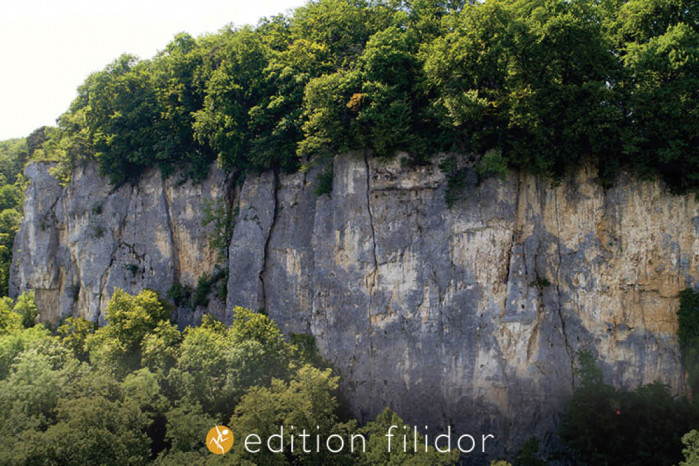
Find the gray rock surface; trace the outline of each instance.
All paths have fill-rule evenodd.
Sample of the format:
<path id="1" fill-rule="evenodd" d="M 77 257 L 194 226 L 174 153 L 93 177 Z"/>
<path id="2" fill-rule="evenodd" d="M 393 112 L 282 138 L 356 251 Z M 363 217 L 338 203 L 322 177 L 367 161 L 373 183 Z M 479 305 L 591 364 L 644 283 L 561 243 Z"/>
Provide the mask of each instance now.
<path id="1" fill-rule="evenodd" d="M 368 421 L 388 405 L 410 423 L 430 426 L 432 433 L 451 424 L 454 432 L 497 435 L 492 453 L 512 452 L 531 435 L 540 435 L 550 446 L 561 412 L 575 385 L 573 371 L 576 352 L 591 349 L 601 362 L 607 382 L 630 389 L 659 379 L 680 395 L 687 391 L 676 335 L 679 292 L 699 279 L 699 205 L 694 196 L 671 196 L 660 183 L 642 182 L 622 176 L 612 189 L 602 190 L 591 167 L 582 169 L 553 188 L 548 181 L 522 173 L 470 183 L 451 209 L 444 202 L 445 178 L 435 164 L 412 168 L 351 153 L 335 158 L 332 194 L 318 197 L 313 193 L 317 173 L 248 175 L 240 188 L 215 168 L 203 184 L 180 183 L 151 171 L 136 185 L 112 189 L 91 165 L 77 172 L 65 189 L 49 176 L 47 164 L 29 164 L 24 223 L 17 238 L 11 280 L 12 293 L 34 288 L 43 319 L 52 321 L 69 314 L 99 319 L 115 286 L 134 293 L 148 286 L 163 294 L 176 281 L 193 286 L 203 273 L 212 271 L 217 259 L 208 242 L 209 231 L 201 226 L 202 205 L 210 199 L 224 199 L 236 215 L 228 252 L 228 293 L 225 307 L 218 300 L 190 315 L 180 309 L 180 322 L 193 323 L 206 311 L 230 320 L 234 305 L 264 309 L 285 331 L 315 335 L 321 354 L 331 360 L 342 376 L 343 389 L 356 416 Z"/>
<path id="2" fill-rule="evenodd" d="M 15 295 L 34 288 L 41 320 L 53 322 L 70 315 L 78 315 L 104 323 L 103 313 L 116 287 L 135 293 L 149 287 L 164 296 L 175 281 L 194 286 L 201 275 L 212 270 L 218 254 L 210 247 L 208 237 L 211 228 L 202 227 L 203 206 L 213 200 L 228 197 L 229 183 L 222 171 L 213 168 L 209 177 L 201 184 L 183 183 L 176 178 L 163 179 L 158 171 L 147 172 L 134 186 L 129 184 L 114 188 L 98 174 L 94 164 L 76 170 L 68 186 L 62 187 L 49 173 L 52 163 L 30 163 L 24 173 L 29 179 L 25 203 L 26 215 L 16 239 L 11 275 L 10 294 Z M 212 301 L 209 312 L 223 316 L 224 304 Z M 197 320 L 183 314 L 182 320 Z"/>

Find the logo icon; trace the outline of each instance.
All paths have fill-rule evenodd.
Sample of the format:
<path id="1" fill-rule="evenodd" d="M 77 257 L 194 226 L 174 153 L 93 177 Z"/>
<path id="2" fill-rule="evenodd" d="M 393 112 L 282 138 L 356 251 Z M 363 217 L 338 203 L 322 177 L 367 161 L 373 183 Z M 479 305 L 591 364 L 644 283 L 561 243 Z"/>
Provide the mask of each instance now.
<path id="1" fill-rule="evenodd" d="M 212 453 L 220 455 L 224 454 L 232 448 L 234 440 L 234 436 L 232 432 L 227 426 L 217 425 L 208 432 L 206 440 L 207 446 Z"/>

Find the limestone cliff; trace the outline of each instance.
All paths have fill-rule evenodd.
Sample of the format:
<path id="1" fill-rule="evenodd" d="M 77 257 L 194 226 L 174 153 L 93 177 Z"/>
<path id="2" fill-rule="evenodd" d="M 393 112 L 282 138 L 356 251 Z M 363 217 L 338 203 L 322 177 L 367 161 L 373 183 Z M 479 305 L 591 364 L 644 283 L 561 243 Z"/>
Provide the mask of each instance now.
<path id="1" fill-rule="evenodd" d="M 134 293 L 147 286 L 163 294 L 175 282 L 193 285 L 201 274 L 212 271 L 217 258 L 208 241 L 209 231 L 201 225 L 202 205 L 212 199 L 224 199 L 235 216 L 228 257 L 227 303 L 211 300 L 208 311 L 229 319 L 233 305 L 264 309 L 287 332 L 314 334 L 322 354 L 332 361 L 343 377 L 345 391 L 356 415 L 367 420 L 388 405 L 410 422 L 441 428 L 451 424 L 456 432 L 496 434 L 498 450 L 514 448 L 534 433 L 549 439 L 572 388 L 575 352 L 589 348 L 599 357 L 607 381 L 628 389 L 657 380 L 669 384 L 676 393 L 686 392 L 676 335 L 679 292 L 699 279 L 699 205 L 694 196 L 671 196 L 661 184 L 622 177 L 612 189 L 602 190 L 592 169 L 582 169 L 556 187 L 536 177 L 520 173 L 467 186 L 460 201 L 448 209 L 444 200 L 445 178 L 435 165 L 409 168 L 357 154 L 336 157 L 332 195 L 316 196 L 313 192 L 315 177 L 304 173 L 248 175 L 242 186 L 215 169 L 201 185 L 164 178 L 154 170 L 136 184 L 112 189 L 91 165 L 77 172 L 63 189 L 49 174 L 47 164 L 29 164 L 24 222 L 16 241 L 11 288 L 14 293 L 34 288 L 44 320 L 72 314 L 98 319 L 115 286 Z M 206 309 L 179 310 L 180 322 L 192 322 Z"/>

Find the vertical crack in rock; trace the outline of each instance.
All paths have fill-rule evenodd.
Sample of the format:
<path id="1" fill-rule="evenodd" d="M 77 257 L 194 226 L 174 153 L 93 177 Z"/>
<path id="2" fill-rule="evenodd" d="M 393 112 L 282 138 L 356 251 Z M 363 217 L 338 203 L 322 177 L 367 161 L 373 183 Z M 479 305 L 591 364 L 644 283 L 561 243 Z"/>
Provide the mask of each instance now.
<path id="1" fill-rule="evenodd" d="M 571 379 L 571 390 L 574 389 L 574 359 L 571 346 L 570 345 L 566 331 L 565 320 L 562 311 L 562 300 L 560 286 L 562 258 L 561 247 L 560 226 L 558 206 L 558 191 L 554 191 L 556 224 L 557 232 L 556 241 L 558 257 L 558 263 L 556 269 L 556 281 L 557 305 L 556 309 L 560 321 L 561 329 L 564 340 L 564 344 L 569 357 Z"/>
<path id="2" fill-rule="evenodd" d="M 521 179 L 521 175 L 518 174 L 516 179 L 517 185 L 517 190 L 514 207 L 514 214 L 510 247 L 507 252 L 506 263 L 506 270 L 504 275 L 503 282 L 506 286 L 510 279 L 513 263 L 514 250 L 521 228 L 520 223 L 520 204 L 522 184 Z M 503 306 L 503 311 L 505 310 L 507 299 L 507 292 L 505 292 L 505 302 Z"/>
<path id="3" fill-rule="evenodd" d="M 167 227 L 172 249 L 173 277 L 173 283 L 179 283 L 181 277 L 179 247 L 175 230 L 176 226 L 173 222 L 172 219 L 171 205 L 169 197 L 165 178 L 161 174 L 161 181 L 163 201 L 165 206 L 165 210 L 167 223 Z"/>
<path id="4" fill-rule="evenodd" d="M 230 216 L 229 233 L 226 239 L 225 248 L 224 247 L 225 254 L 224 258 L 225 264 L 229 264 L 229 260 L 230 248 L 233 236 L 233 233 L 237 219 L 233 215 L 239 204 L 239 193 L 237 187 L 242 177 L 242 171 L 236 171 L 231 175 L 226 177 L 226 178 L 222 185 L 222 190 L 228 213 Z"/>
<path id="5" fill-rule="evenodd" d="M 274 173 L 274 186 L 273 190 L 274 196 L 274 200 L 273 215 L 264 245 L 262 262 L 259 276 L 261 296 L 259 297 L 260 305 L 263 309 L 267 310 L 266 308 L 267 304 L 266 299 L 265 278 L 267 270 L 267 262 L 270 252 L 270 244 L 274 228 L 277 220 L 279 204 L 278 195 L 280 181 L 279 172 L 275 168 Z"/>
<path id="6" fill-rule="evenodd" d="M 124 210 L 124 214 L 120 220 L 115 233 L 115 246 L 111 254 L 109 264 L 100 278 L 100 286 L 98 298 L 98 310 L 97 319 L 101 314 L 101 309 L 100 309 L 105 290 L 107 277 L 113 266 L 116 259 L 116 254 L 123 242 L 123 230 L 125 226 L 134 193 L 136 187 L 132 185 L 131 188 L 128 201 Z"/>
<path id="7" fill-rule="evenodd" d="M 371 278 L 372 282 L 369 289 L 369 294 L 372 295 L 377 282 L 378 266 L 376 248 L 376 236 L 370 198 L 370 169 L 367 151 L 364 154 L 364 159 L 366 171 L 366 198 L 368 215 L 372 241 L 372 254 L 374 269 Z"/>
<path id="8" fill-rule="evenodd" d="M 514 249 L 517 243 L 518 237 L 521 232 L 520 217 L 520 204 L 522 185 L 521 176 L 519 173 L 516 178 L 517 188 L 513 213 L 513 217 L 512 232 L 510 240 L 510 245 L 506 252 L 505 265 L 505 269 L 503 273 L 502 282 L 505 287 L 500 316 L 504 316 L 507 312 L 507 308 L 509 293 L 509 285 L 514 265 L 513 263 L 515 259 Z"/>

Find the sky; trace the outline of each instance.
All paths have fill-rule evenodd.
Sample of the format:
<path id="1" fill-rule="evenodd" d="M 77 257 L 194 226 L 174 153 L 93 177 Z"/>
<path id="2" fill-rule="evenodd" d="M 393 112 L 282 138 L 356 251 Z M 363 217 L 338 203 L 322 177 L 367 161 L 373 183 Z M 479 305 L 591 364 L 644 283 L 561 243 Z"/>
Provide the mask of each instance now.
<path id="1" fill-rule="evenodd" d="M 150 58 L 165 47 L 178 32 L 187 32 L 194 36 L 216 31 L 230 23 L 237 25 L 256 24 L 259 18 L 280 13 L 304 4 L 305 0 L 102 0 L 0 0 L 0 140 L 26 136 L 39 126 L 54 125 L 56 118 L 65 111 L 76 95 L 76 89 L 91 72 L 100 70 L 123 53 L 129 53 L 142 58 Z"/>

